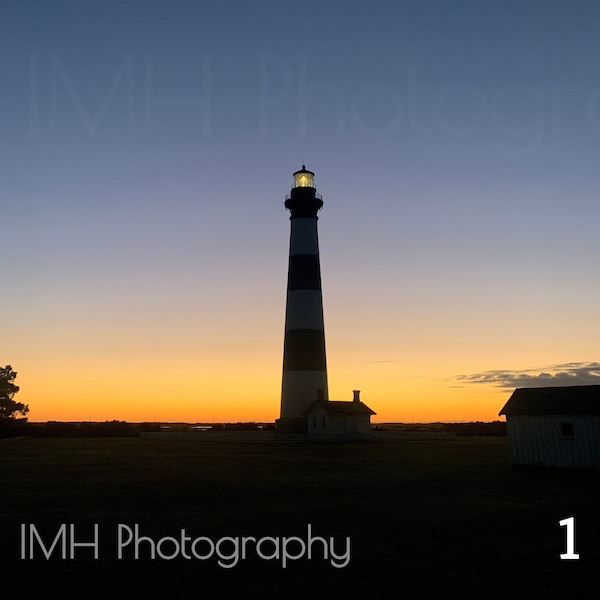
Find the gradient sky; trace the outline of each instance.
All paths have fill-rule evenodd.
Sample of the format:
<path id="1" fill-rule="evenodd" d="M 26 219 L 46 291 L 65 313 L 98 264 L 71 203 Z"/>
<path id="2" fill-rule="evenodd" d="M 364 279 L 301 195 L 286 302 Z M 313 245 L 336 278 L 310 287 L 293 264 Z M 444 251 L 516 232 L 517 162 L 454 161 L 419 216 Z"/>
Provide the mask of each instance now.
<path id="1" fill-rule="evenodd" d="M 377 413 L 376 421 L 494 420 L 515 385 L 600 382 L 599 259 L 600 241 L 600 5 L 594 1 L 350 1 L 102 0 L 4 0 L 0 5 L 0 188 L 3 277 L 0 323 L 0 363 L 18 371 L 19 401 L 30 404 L 30 420 L 273 420 L 279 413 L 289 222 L 283 204 L 295 171 L 305 162 L 326 202 L 319 223 L 330 399 L 351 399 L 354 388 Z"/>

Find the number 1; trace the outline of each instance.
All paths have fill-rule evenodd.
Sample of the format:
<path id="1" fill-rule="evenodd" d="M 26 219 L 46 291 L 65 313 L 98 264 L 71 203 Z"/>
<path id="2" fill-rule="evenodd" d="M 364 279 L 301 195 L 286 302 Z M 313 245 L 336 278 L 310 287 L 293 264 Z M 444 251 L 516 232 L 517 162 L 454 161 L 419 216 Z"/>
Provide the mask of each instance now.
<path id="1" fill-rule="evenodd" d="M 575 552 L 575 517 L 570 517 L 559 521 L 559 526 L 566 526 L 566 553 L 560 554 L 560 558 L 563 560 L 579 560 L 579 554 Z"/>

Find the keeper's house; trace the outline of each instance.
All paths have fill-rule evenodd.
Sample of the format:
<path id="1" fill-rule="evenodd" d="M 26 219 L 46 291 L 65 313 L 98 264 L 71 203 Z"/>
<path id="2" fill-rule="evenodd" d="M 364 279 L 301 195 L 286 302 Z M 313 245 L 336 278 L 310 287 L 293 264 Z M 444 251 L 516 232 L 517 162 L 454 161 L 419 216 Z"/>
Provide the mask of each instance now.
<path id="1" fill-rule="evenodd" d="M 353 401 L 333 401 L 325 400 L 322 393 L 318 389 L 318 399 L 304 412 L 307 419 L 307 430 L 309 437 L 316 438 L 349 440 L 370 438 L 372 434 L 370 419 L 376 413 L 360 400 L 360 390 L 353 390 Z"/>
<path id="2" fill-rule="evenodd" d="M 499 414 L 506 416 L 508 437 L 513 465 L 536 465 L 558 467 L 585 468 L 600 468 L 600 385 L 581 386 L 530 388 L 520 388 L 515 390 Z"/>

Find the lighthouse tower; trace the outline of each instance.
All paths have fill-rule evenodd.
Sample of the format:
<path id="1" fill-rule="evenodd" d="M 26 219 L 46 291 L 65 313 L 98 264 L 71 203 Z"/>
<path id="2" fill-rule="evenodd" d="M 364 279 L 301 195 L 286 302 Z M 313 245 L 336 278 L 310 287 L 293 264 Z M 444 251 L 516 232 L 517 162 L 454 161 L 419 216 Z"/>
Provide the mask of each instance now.
<path id="1" fill-rule="evenodd" d="M 317 226 L 317 213 L 323 207 L 323 202 L 314 185 L 314 173 L 303 167 L 294 174 L 294 185 L 285 201 L 285 206 L 290 212 L 291 225 L 284 342 L 281 406 L 280 418 L 277 422 L 277 430 L 286 433 L 305 433 L 307 429 L 306 411 L 316 400 L 328 401 L 328 393 L 322 295 Z"/>

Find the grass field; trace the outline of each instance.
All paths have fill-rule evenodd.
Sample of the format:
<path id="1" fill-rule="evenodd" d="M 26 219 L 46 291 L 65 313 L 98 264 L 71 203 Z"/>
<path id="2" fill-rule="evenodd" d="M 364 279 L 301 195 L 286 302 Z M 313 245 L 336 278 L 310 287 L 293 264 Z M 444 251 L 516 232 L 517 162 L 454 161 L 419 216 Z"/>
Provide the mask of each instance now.
<path id="1" fill-rule="evenodd" d="M 506 438 L 460 438 L 444 441 L 398 441 L 356 444 L 287 444 L 209 443 L 170 440 L 85 438 L 81 439 L 28 439 L 0 442 L 0 556 L 2 568 L 2 598 L 124 598 L 129 596 L 153 598 L 400 598 L 409 600 L 457 598 L 562 599 L 598 597 L 600 585 L 600 476 L 599 472 L 516 469 L 510 466 Z M 141 534 L 157 540 L 165 536 L 178 537 L 182 528 L 193 538 L 296 536 L 306 539 L 308 523 L 314 535 L 334 538 L 340 549 L 347 535 L 351 540 L 351 560 L 345 568 L 335 568 L 318 550 L 310 561 L 305 556 L 282 567 L 281 560 L 264 560 L 252 552 L 231 569 L 220 567 L 215 559 L 152 559 L 144 551 L 136 561 L 132 552 L 117 560 L 117 524 L 139 525 Z M 20 526 L 33 523 L 48 546 L 63 523 L 75 523 L 79 540 L 90 541 L 94 523 L 99 525 L 99 559 L 93 561 L 91 549 L 78 549 L 74 560 L 62 560 L 58 549 L 48 561 L 39 550 L 33 560 L 20 558 Z M 565 549 L 566 530 L 557 521 L 570 516 L 576 517 L 576 561 L 559 560 Z"/>

